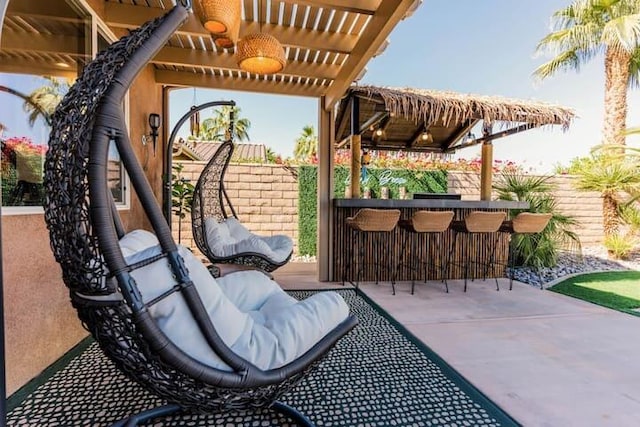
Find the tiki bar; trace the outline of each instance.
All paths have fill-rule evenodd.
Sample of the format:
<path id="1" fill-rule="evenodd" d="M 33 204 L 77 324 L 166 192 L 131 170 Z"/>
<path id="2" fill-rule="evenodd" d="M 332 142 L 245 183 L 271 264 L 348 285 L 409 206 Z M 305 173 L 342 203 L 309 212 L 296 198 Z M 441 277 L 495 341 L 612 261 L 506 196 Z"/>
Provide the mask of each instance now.
<path id="1" fill-rule="evenodd" d="M 336 118 L 335 149 L 349 149 L 351 154 L 350 177 L 344 198 L 333 198 L 331 206 L 332 244 L 332 279 L 353 281 L 426 280 L 471 277 L 503 277 L 509 251 L 509 233 L 505 226 L 509 211 L 529 209 L 528 202 L 492 200 L 493 140 L 538 127 L 557 125 L 566 131 L 575 115 L 572 110 L 550 104 L 502 98 L 425 90 L 360 86 L 350 88 L 340 102 Z M 402 180 L 390 173 L 378 178 L 378 194 L 372 194 L 362 183 L 371 152 L 400 151 L 407 153 L 451 153 L 477 144 L 481 144 L 480 200 L 468 200 L 455 193 L 407 193 Z M 474 230 L 465 229 L 465 219 L 468 228 L 471 220 L 478 228 Z M 476 137 L 474 131 L 480 129 L 481 134 Z"/>

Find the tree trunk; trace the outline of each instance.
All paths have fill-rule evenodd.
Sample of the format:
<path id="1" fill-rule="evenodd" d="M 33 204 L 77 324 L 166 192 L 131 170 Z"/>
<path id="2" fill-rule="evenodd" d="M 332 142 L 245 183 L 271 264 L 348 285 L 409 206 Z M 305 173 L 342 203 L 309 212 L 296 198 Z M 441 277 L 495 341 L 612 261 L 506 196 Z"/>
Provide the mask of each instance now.
<path id="1" fill-rule="evenodd" d="M 618 227 L 619 223 L 617 211 L 618 204 L 615 198 L 610 194 L 605 193 L 603 196 L 603 229 L 605 237 L 613 235 L 618 232 Z"/>
<path id="2" fill-rule="evenodd" d="M 629 77 L 629 66 L 631 55 L 620 49 L 614 49 L 609 47 L 606 51 L 605 58 L 605 94 L 604 107 L 603 144 L 614 144 L 625 145 L 625 139 L 624 132 L 626 128 L 627 108 L 627 93 Z"/>

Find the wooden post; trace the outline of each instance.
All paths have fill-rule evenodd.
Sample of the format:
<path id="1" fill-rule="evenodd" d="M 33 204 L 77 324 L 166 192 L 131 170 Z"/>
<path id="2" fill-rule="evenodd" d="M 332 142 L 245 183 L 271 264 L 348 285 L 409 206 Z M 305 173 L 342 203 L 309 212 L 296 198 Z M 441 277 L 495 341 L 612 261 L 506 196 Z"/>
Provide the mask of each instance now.
<path id="1" fill-rule="evenodd" d="M 331 276 L 333 269 L 333 251 L 332 202 L 334 191 L 333 173 L 334 169 L 334 117 L 333 110 L 327 110 L 325 97 L 321 97 L 319 101 L 318 152 L 318 207 L 317 266 L 318 280 L 322 282 L 332 280 Z"/>
<path id="2" fill-rule="evenodd" d="M 482 143 L 481 160 L 481 165 L 480 200 L 491 200 L 492 188 L 493 160 L 493 146 L 490 141 Z"/>
<path id="3" fill-rule="evenodd" d="M 351 198 L 360 198 L 360 185 L 361 163 L 361 135 L 351 135 L 351 141 L 350 145 L 351 149 L 351 168 L 350 175 L 351 179 L 350 183 L 351 187 Z"/>

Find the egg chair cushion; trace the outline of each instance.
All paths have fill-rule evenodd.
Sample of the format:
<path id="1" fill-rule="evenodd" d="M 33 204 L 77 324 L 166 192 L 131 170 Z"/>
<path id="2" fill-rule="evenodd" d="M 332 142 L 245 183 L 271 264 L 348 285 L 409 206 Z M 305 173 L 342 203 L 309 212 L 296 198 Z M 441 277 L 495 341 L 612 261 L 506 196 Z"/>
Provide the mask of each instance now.
<path id="1" fill-rule="evenodd" d="M 287 236 L 282 235 L 270 236 L 260 236 L 252 233 L 247 229 L 235 218 L 229 218 L 221 222 L 216 221 L 214 217 L 210 217 L 205 220 L 205 230 L 207 245 L 214 255 L 221 257 L 232 257 L 239 254 L 248 253 L 257 253 L 276 263 L 284 262 L 290 255 L 293 249 L 293 241 Z"/>
<path id="2" fill-rule="evenodd" d="M 349 311 L 342 297 L 333 292 L 320 292 L 300 302 L 284 292 L 277 283 L 258 271 L 244 271 L 233 273 L 215 280 L 204 265 L 186 248 L 179 246 L 179 254 L 183 257 L 190 276 L 218 333 L 227 346 L 241 357 L 263 370 L 275 369 L 294 361 L 348 317 Z M 150 306 L 150 313 L 157 321 L 160 328 L 174 344 L 191 357 L 207 365 L 224 370 L 231 370 L 211 349 L 199 329 L 186 303 L 179 292 L 174 292 Z M 166 258 L 161 259 L 134 269 L 131 273 L 138 285 L 144 301 L 148 302 L 170 291 L 176 284 Z M 162 252 L 158 245 L 143 247 L 150 243 L 149 232 L 130 232 L 120 240 L 128 264 L 138 263 L 158 255 Z"/>

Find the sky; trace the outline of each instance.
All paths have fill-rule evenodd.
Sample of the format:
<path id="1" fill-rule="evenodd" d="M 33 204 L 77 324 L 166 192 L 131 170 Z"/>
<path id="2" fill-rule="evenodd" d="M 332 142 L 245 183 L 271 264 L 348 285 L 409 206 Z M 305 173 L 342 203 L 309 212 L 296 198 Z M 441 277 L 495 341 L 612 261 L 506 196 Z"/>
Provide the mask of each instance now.
<path id="1" fill-rule="evenodd" d="M 591 147 L 599 143 L 601 134 L 604 93 L 603 57 L 596 57 L 577 72 L 562 73 L 540 82 L 532 78 L 532 71 L 552 57 L 535 55 L 536 44 L 549 32 L 553 12 L 570 4 L 570 0 L 425 0 L 419 9 L 410 17 L 399 23 L 389 37 L 390 44 L 383 54 L 371 60 L 361 84 L 395 87 L 410 87 L 541 101 L 573 108 L 579 116 L 565 134 L 559 127 L 531 130 L 494 141 L 494 159 L 515 161 L 529 169 L 540 172 L 551 172 L 556 164 L 567 165 L 572 158 L 587 155 Z M 171 94 L 171 118 L 172 124 L 188 111 L 189 106 L 215 100 L 234 100 L 241 109 L 241 115 L 251 121 L 250 138 L 252 142 L 264 144 L 286 157 L 292 155 L 294 145 L 304 126 L 310 124 L 317 129 L 318 99 L 199 89 L 181 89 Z M 640 126 L 638 91 L 630 91 L 628 126 Z M 471 158 L 479 157 L 479 146 L 457 151 L 456 157 Z M 640 136 L 629 137 L 629 144 L 634 145 L 634 137 L 640 142 Z"/>
<path id="2" fill-rule="evenodd" d="M 27 116 L 24 111 L 24 103 L 23 99 L 8 93 L 0 91 L 0 123 L 8 127 L 4 133 L 4 137 L 10 137 L 17 136 L 29 138 L 34 143 L 40 145 L 44 145 L 48 143 L 49 129 L 44 120 L 39 116 L 33 126 L 28 123 Z M 23 94 L 28 95 L 34 90 L 46 84 L 46 80 L 40 76 L 14 74 L 4 73 L 0 73 L 0 85 L 17 90 Z"/>

